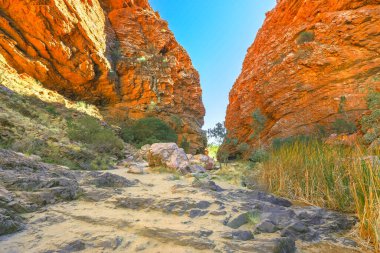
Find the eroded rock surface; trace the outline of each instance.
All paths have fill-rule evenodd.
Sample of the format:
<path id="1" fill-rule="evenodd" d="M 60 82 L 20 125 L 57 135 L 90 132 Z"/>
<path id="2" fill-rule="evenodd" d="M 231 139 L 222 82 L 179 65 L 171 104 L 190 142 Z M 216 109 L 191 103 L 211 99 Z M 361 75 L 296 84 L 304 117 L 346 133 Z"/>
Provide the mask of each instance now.
<path id="1" fill-rule="evenodd" d="M 201 131 L 205 112 L 202 102 L 199 75 L 192 65 L 191 60 L 186 52 L 177 42 L 166 21 L 162 20 L 157 12 L 153 11 L 147 0 L 127 0 L 119 1 L 97 0 L 62 0 L 44 1 L 5 0 L 0 2 L 0 53 L 11 68 L 22 74 L 21 81 L 31 77 L 39 81 L 46 87 L 57 91 L 73 100 L 90 102 L 102 107 L 106 119 L 121 120 L 126 118 L 137 119 L 148 116 L 157 116 L 170 123 L 179 134 L 179 143 L 185 138 L 190 144 L 191 151 L 195 153 L 204 147 Z"/>
<path id="2" fill-rule="evenodd" d="M 225 184 L 221 186 L 207 178 L 188 177 L 172 178 L 165 174 L 129 174 L 127 168 L 103 172 L 71 171 L 66 168 L 42 163 L 37 160 L 9 151 L 0 150 L 0 182 L 3 187 L 0 191 L 0 232 L 4 235 L 0 237 L 1 252 L 124 252 L 128 251 L 151 252 L 192 252 L 196 251 L 209 252 L 276 252 L 293 253 L 298 249 L 304 252 L 317 252 L 308 249 L 322 247 L 325 252 L 361 252 L 354 248 L 355 243 L 344 235 L 355 223 L 355 218 L 316 207 L 299 207 L 286 200 L 263 192 L 238 188 Z M 36 196 L 43 196 L 46 201 L 35 204 Z M 200 185 L 213 187 L 197 187 Z"/>
<path id="3" fill-rule="evenodd" d="M 333 124 L 338 118 L 357 126 L 362 115 L 368 111 L 366 100 L 367 92 L 380 90 L 380 6 L 378 0 L 363 1 L 359 0 L 330 0 L 314 1 L 282 0 L 277 2 L 275 9 L 267 13 L 266 19 L 253 44 L 248 50 L 241 72 L 229 95 L 229 104 L 226 117 L 226 126 L 230 141 L 225 143 L 225 149 L 231 153 L 245 152 L 237 148 L 238 144 L 247 143 L 250 147 L 270 143 L 272 139 L 320 132 L 335 132 Z"/>

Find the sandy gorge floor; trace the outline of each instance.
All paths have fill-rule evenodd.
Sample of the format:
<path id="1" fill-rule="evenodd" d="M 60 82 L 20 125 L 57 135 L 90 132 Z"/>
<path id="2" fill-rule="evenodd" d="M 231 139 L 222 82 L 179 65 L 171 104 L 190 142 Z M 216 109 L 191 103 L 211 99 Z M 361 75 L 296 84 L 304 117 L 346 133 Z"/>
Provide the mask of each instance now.
<path id="1" fill-rule="evenodd" d="M 179 180 L 169 174 L 157 174 L 153 173 L 141 175 L 128 174 L 126 169 L 118 169 L 110 172 L 136 182 L 136 186 L 120 188 L 106 187 L 102 188 L 83 184 L 83 196 L 77 200 L 50 205 L 36 212 L 24 215 L 27 224 L 25 230 L 11 235 L 0 237 L 0 252 L 8 252 L 125 252 L 285 252 L 294 252 L 291 240 L 281 236 L 280 231 L 269 233 L 250 233 L 264 218 L 278 222 L 279 227 L 300 218 L 301 207 L 285 207 L 288 203 L 272 196 L 259 194 L 229 185 L 220 183 L 224 191 L 211 187 L 207 184 L 197 187 L 192 187 L 193 177 L 183 177 Z M 324 239 L 323 243 L 313 244 L 302 241 L 301 237 L 307 241 L 311 231 L 299 233 L 292 230 L 296 239 L 297 252 L 362 252 L 342 245 L 346 242 L 335 236 L 330 230 L 341 225 L 325 226 L 343 218 L 340 216 L 332 217 L 329 212 L 321 214 L 321 224 L 311 230 L 319 231 Z M 250 222 L 242 221 L 241 214 L 254 207 L 261 210 L 260 214 Z M 306 211 L 312 215 L 315 209 Z M 286 217 L 290 213 L 297 216 Z"/>

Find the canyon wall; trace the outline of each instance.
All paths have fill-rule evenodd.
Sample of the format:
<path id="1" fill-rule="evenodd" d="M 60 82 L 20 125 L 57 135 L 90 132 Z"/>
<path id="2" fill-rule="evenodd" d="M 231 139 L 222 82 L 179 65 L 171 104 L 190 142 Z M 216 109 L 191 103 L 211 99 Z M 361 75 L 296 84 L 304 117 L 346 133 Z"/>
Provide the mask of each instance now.
<path id="1" fill-rule="evenodd" d="M 341 123 L 343 128 L 359 124 L 360 119 L 368 110 L 366 100 L 368 93 L 380 91 L 380 2 L 376 0 L 324 0 L 312 1 L 290 0 L 278 0 L 275 8 L 266 15 L 266 19 L 253 44 L 248 50 L 241 73 L 229 94 L 229 102 L 225 123 L 229 135 L 221 149 L 231 154 L 242 153 L 260 145 L 268 145 L 276 138 L 283 138 L 299 135 L 307 135 L 319 131 L 334 133 Z"/>
<path id="2" fill-rule="evenodd" d="M 127 119 L 137 119 L 150 116 L 160 117 L 174 127 L 179 135 L 179 144 L 184 140 L 190 143 L 190 152 L 202 151 L 204 144 L 201 129 L 205 112 L 202 101 L 199 75 L 192 65 L 190 58 L 184 49 L 177 42 L 166 21 L 162 20 L 157 12 L 153 11 L 147 0 L 0 0 L 0 54 L 5 58 L 8 65 L 27 78 L 31 77 L 42 83 L 45 87 L 56 91 L 71 99 L 96 104 L 102 111 L 105 119 L 121 122 Z"/>

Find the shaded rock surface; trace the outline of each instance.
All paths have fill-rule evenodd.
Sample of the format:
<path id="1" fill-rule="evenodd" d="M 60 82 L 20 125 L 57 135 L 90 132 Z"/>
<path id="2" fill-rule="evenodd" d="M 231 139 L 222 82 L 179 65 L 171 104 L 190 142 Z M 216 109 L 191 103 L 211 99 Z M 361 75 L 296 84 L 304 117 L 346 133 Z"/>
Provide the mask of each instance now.
<path id="1" fill-rule="evenodd" d="M 314 252 L 307 249 L 323 244 L 334 252 L 360 252 L 344 234 L 350 230 L 355 223 L 355 218 L 316 207 L 298 207 L 283 199 L 259 191 L 241 189 L 225 184 L 222 187 L 206 178 L 194 180 L 211 187 L 199 187 L 193 184 L 194 178 L 188 176 L 175 180 L 168 179 L 168 174 L 129 174 L 127 168 L 103 172 L 71 171 L 63 167 L 45 164 L 13 152 L 0 150 L 0 181 L 3 188 L 0 188 L 0 241 L 2 252 L 38 252 L 106 252 L 110 251 L 121 252 L 131 251 L 152 252 L 159 250 L 163 252 L 192 252 L 196 251 L 213 252 L 296 252 L 297 248 L 303 252 Z M 35 202 L 35 194 L 44 196 L 45 202 Z M 25 181 L 25 174 L 30 179 Z M 70 184 L 65 181 L 68 177 Z M 61 194 L 67 192 L 71 194 Z"/>
<path id="2" fill-rule="evenodd" d="M 24 75 L 14 81 L 21 81 L 27 78 L 32 78 L 42 83 L 45 87 L 59 92 L 70 99 L 92 103 L 102 107 L 105 116 L 110 120 L 137 119 L 148 116 L 156 116 L 168 122 L 179 133 L 179 144 L 185 138 L 189 142 L 191 151 L 195 152 L 204 148 L 204 143 L 201 131 L 205 111 L 202 101 L 199 75 L 192 65 L 189 55 L 176 40 L 167 23 L 150 6 L 148 0 L 127 0 L 123 1 L 93 0 L 79 1 L 67 0 L 40 1 L 6 0 L 0 2 L 0 30 L 2 35 L 0 41 L 0 57 L 5 59 L 6 65 Z"/>
<path id="3" fill-rule="evenodd" d="M 273 139 L 315 133 L 319 131 L 334 132 L 333 123 L 339 118 L 358 126 L 361 116 L 369 110 L 365 99 L 371 90 L 380 91 L 380 35 L 380 6 L 378 0 L 329 0 L 315 1 L 281 0 L 273 10 L 267 13 L 266 19 L 253 44 L 248 50 L 240 75 L 229 94 L 229 103 L 225 122 L 230 142 L 224 144 L 224 150 L 233 154 L 240 152 L 237 147 L 243 142 L 252 147 L 262 144 L 270 144 Z M 261 126 L 256 122 L 261 119 L 266 119 Z"/>

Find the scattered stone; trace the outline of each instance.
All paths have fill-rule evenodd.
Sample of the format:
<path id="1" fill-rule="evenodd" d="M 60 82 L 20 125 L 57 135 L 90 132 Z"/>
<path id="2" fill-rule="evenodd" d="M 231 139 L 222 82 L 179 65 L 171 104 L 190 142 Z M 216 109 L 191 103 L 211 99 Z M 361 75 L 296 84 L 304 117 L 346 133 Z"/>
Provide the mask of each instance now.
<path id="1" fill-rule="evenodd" d="M 295 240 L 290 238 L 278 238 L 274 240 L 275 244 L 274 248 L 272 252 L 275 253 L 292 253 L 296 252 L 296 247 Z"/>
<path id="2" fill-rule="evenodd" d="M 206 171 L 206 169 L 201 166 L 197 164 L 193 164 L 195 165 L 189 165 L 189 171 L 192 173 L 205 173 Z"/>
<path id="3" fill-rule="evenodd" d="M 219 192 L 223 191 L 224 190 L 213 181 L 209 180 L 203 180 L 195 179 L 192 184 L 193 187 L 200 188 L 205 190 L 209 190 Z"/>
<path id="4" fill-rule="evenodd" d="M 175 230 L 167 228 L 162 228 L 146 227 L 140 231 L 140 234 L 146 237 L 154 238 L 164 243 L 170 242 L 177 245 L 186 246 L 190 246 L 194 248 L 199 250 L 214 249 L 216 245 L 214 242 L 207 238 L 207 237 L 213 233 L 213 232 L 209 230 L 191 231 L 187 231 Z"/>
<path id="5" fill-rule="evenodd" d="M 248 217 L 248 213 L 242 213 L 244 214 L 240 214 L 236 217 L 231 220 L 227 223 L 227 226 L 231 228 L 236 229 L 248 223 L 249 221 Z"/>
<path id="6" fill-rule="evenodd" d="M 313 241 L 317 239 L 319 235 L 316 231 L 313 230 L 308 227 L 302 222 L 297 221 L 293 223 L 280 232 L 282 237 L 287 237 L 296 239 L 300 239 L 304 241 Z"/>
<path id="7" fill-rule="evenodd" d="M 208 211 L 197 209 L 192 209 L 191 211 L 190 209 L 189 216 L 191 218 L 200 217 L 205 215 L 209 212 Z"/>
<path id="8" fill-rule="evenodd" d="M 127 173 L 134 174 L 145 174 L 147 173 L 146 170 L 147 167 L 144 166 L 144 167 L 137 165 L 130 165 L 130 166 L 127 171 Z"/>
<path id="9" fill-rule="evenodd" d="M 256 231 L 262 233 L 273 233 L 277 231 L 278 229 L 272 222 L 268 220 L 264 220 L 256 226 Z"/>
<path id="10" fill-rule="evenodd" d="M 24 225 L 21 218 L 13 213 L 4 209 L 0 208 L 0 236 L 2 235 L 9 234 L 22 230 L 24 227 Z"/>
<path id="11" fill-rule="evenodd" d="M 61 248 L 62 249 L 57 252 L 61 253 L 65 253 L 76 252 L 81 251 L 86 249 L 86 247 L 85 243 L 81 240 L 77 240 L 72 242 L 71 242 Z"/>
<path id="12" fill-rule="evenodd" d="M 221 237 L 227 239 L 238 240 L 245 241 L 249 240 L 254 239 L 254 236 L 251 231 L 231 231 L 233 232 L 228 232 L 222 233 Z"/>
<path id="13" fill-rule="evenodd" d="M 97 187 L 121 187 L 119 188 L 125 187 L 129 187 L 134 186 L 138 183 L 135 181 L 131 181 L 121 176 L 107 172 L 105 173 L 97 174 L 91 181 L 90 179 L 90 183 L 95 185 Z"/>
<path id="14" fill-rule="evenodd" d="M 194 165 L 198 165 L 206 169 L 207 170 L 211 170 L 213 169 L 215 165 L 215 161 L 210 157 L 206 155 L 200 154 L 192 156 L 193 155 L 188 155 L 189 161 L 190 159 L 190 164 Z"/>
<path id="15" fill-rule="evenodd" d="M 212 204 L 208 201 L 199 201 L 196 205 L 197 208 L 202 209 L 206 209 L 210 207 L 211 205 Z"/>
<path id="16" fill-rule="evenodd" d="M 116 207 L 121 207 L 135 210 L 139 210 L 151 207 L 153 208 L 154 199 L 150 198 L 146 198 L 130 197 L 125 197 L 127 198 L 118 199 L 116 202 Z"/>
<path id="17" fill-rule="evenodd" d="M 218 216 L 223 216 L 227 214 L 227 212 L 223 210 L 221 211 L 214 211 L 210 212 L 211 215 Z"/>

